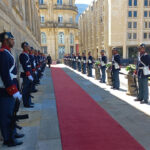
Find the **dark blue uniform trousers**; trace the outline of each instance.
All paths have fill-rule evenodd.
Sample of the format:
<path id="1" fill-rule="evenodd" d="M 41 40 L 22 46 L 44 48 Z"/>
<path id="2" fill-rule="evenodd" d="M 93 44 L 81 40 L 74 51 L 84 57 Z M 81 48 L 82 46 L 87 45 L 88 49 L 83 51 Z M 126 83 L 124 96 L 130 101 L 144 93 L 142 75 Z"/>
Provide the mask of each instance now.
<path id="1" fill-rule="evenodd" d="M 81 63 L 80 62 L 76 63 L 78 64 L 78 71 L 81 72 Z"/>
<path id="2" fill-rule="evenodd" d="M 15 99 L 12 97 L 0 97 L 0 127 L 2 135 L 4 139 L 4 141 L 10 140 L 14 138 L 14 134 L 16 133 L 15 129 L 11 129 L 11 121 L 15 103 Z"/>
<path id="3" fill-rule="evenodd" d="M 92 77 L 92 64 L 89 64 L 88 67 L 89 73 L 88 71 L 88 76 L 91 77 Z"/>
<path id="4" fill-rule="evenodd" d="M 113 82 L 113 88 L 119 89 L 120 87 L 120 83 L 119 74 L 119 70 L 115 70 L 111 71 L 113 72 L 112 78 Z"/>
<path id="5" fill-rule="evenodd" d="M 105 83 L 106 77 L 106 67 L 101 67 L 101 71 L 102 75 L 101 80 L 104 84 Z"/>
<path id="6" fill-rule="evenodd" d="M 142 100 L 147 101 L 148 101 L 149 96 L 148 83 L 148 77 L 140 77 L 142 78 L 138 77 L 139 91 L 138 99 L 142 101 Z"/>
<path id="7" fill-rule="evenodd" d="M 26 77 L 24 78 L 23 79 L 23 85 L 22 94 L 23 102 L 24 106 L 29 106 L 31 103 L 31 96 L 30 95 L 32 87 L 32 82 Z"/>
<path id="8" fill-rule="evenodd" d="M 86 63 L 83 63 L 83 74 L 86 74 Z"/>
<path id="9" fill-rule="evenodd" d="M 73 69 L 76 70 L 77 69 L 77 65 L 75 61 L 73 63 Z"/>

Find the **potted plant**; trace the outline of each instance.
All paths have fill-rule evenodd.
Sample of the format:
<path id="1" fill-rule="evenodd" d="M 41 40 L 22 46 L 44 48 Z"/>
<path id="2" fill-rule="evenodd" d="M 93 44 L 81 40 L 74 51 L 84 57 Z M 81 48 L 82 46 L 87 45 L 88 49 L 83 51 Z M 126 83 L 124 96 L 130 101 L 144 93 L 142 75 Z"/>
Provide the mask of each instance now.
<path id="1" fill-rule="evenodd" d="M 101 75 L 100 72 L 100 61 L 96 61 L 95 64 L 95 78 L 96 80 L 100 80 Z"/>
<path id="2" fill-rule="evenodd" d="M 131 64 L 127 66 L 126 69 L 126 70 L 128 73 L 127 77 L 128 81 L 128 88 L 127 95 L 137 96 L 138 92 L 137 80 L 136 75 L 134 75 L 135 70 L 136 72 L 136 66 L 133 64 Z"/>
<path id="3" fill-rule="evenodd" d="M 112 85 L 112 70 L 111 72 L 112 68 L 112 62 L 110 62 L 107 64 L 106 65 L 107 70 L 106 68 L 107 80 L 107 85 L 113 86 Z"/>

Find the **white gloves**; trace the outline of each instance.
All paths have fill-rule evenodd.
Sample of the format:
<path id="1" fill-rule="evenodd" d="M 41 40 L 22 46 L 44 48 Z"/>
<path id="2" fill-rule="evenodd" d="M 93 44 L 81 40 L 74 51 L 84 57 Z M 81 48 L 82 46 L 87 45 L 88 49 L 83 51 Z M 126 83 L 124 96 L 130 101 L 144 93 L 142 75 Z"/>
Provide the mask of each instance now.
<path id="1" fill-rule="evenodd" d="M 28 79 L 31 81 L 33 81 L 33 77 L 31 76 L 32 75 L 28 76 Z"/>
<path id="2" fill-rule="evenodd" d="M 22 100 L 22 96 L 19 91 L 17 92 L 14 94 L 13 93 L 13 97 L 14 99 L 18 99 L 20 102 Z"/>

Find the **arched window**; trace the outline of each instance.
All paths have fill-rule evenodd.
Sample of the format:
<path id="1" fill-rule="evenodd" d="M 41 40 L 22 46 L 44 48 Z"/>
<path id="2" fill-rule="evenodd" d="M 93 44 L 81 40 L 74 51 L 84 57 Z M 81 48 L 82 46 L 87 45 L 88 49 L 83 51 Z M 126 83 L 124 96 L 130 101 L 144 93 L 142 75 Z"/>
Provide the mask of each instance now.
<path id="1" fill-rule="evenodd" d="M 39 0 L 39 4 L 41 5 L 44 4 L 44 0 Z"/>
<path id="2" fill-rule="evenodd" d="M 57 0 L 57 5 L 62 5 L 63 4 L 63 0 Z"/>
<path id="3" fill-rule="evenodd" d="M 42 44 L 46 44 L 47 42 L 46 35 L 43 31 L 41 34 L 41 42 Z"/>
<path id="4" fill-rule="evenodd" d="M 58 39 L 59 44 L 64 44 L 65 43 L 64 40 L 64 33 L 63 32 L 59 32 Z"/>
<path id="5" fill-rule="evenodd" d="M 70 33 L 70 44 L 74 44 L 74 37 L 72 33 Z"/>

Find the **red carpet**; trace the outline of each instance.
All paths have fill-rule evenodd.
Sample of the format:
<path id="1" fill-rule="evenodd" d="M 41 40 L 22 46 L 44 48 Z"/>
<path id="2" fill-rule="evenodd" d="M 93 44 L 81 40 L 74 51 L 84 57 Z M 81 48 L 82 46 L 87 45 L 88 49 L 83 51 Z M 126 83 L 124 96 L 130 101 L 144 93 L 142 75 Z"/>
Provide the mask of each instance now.
<path id="1" fill-rule="evenodd" d="M 62 144 L 63 150 L 144 150 L 144 148 L 124 129 L 101 107 L 78 85 L 61 69 L 57 68 L 52 68 L 52 76 L 53 80 L 56 99 L 60 128 Z"/>

